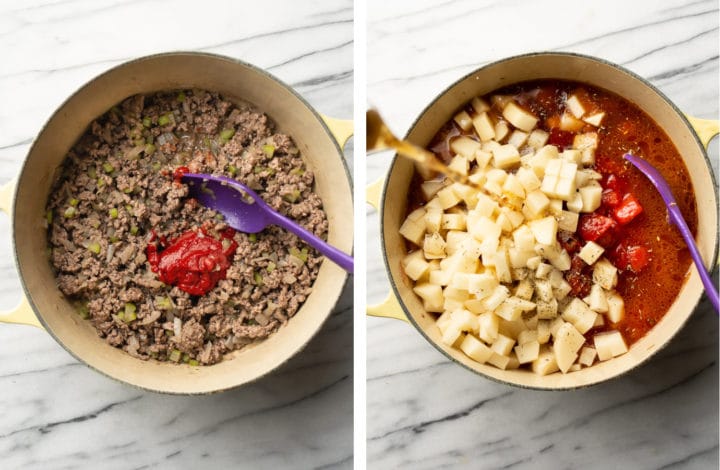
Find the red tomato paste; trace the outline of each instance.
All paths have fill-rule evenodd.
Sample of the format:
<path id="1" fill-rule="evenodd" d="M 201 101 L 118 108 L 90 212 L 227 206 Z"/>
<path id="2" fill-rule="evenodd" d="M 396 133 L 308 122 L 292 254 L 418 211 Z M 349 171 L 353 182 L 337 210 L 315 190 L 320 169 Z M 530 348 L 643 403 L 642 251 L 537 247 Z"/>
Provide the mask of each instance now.
<path id="1" fill-rule="evenodd" d="M 157 273 L 160 280 L 166 284 L 173 285 L 192 295 L 204 295 L 215 287 L 218 281 L 226 278 L 226 272 L 232 261 L 237 244 L 232 238 L 235 233 L 230 227 L 221 233 L 221 240 L 216 239 L 209 235 L 203 230 L 190 230 L 172 240 L 168 240 L 164 237 L 158 237 L 154 230 L 152 239 L 146 250 L 147 257 L 153 272 Z M 229 244 L 225 242 L 226 248 L 223 248 L 223 240 L 230 240 Z"/>

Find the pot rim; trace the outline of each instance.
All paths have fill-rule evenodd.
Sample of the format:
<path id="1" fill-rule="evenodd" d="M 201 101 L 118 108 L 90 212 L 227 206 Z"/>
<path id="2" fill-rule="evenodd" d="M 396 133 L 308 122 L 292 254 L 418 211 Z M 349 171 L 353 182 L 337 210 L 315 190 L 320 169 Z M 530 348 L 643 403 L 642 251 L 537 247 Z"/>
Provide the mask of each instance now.
<path id="1" fill-rule="evenodd" d="M 460 77 L 435 96 L 424 108 L 414 120 L 403 138 L 407 139 L 420 120 L 448 91 L 467 79 L 489 68 L 511 61 L 542 56 L 561 56 L 569 58 L 581 58 L 597 62 L 611 67 L 639 81 L 649 88 L 667 103 L 680 117 L 691 133 L 701 151 L 713 185 L 717 188 L 717 182 L 705 147 L 700 140 L 695 131 L 683 112 L 662 92 L 643 77 L 619 65 L 601 58 L 580 53 L 557 51 L 539 51 L 511 56 L 490 62 Z M 452 357 L 427 335 L 417 322 L 402 299 L 396 282 L 392 275 L 387 252 L 384 225 L 384 217 L 380 216 L 380 224 L 381 246 L 385 268 L 393 293 L 408 320 L 423 337 L 429 343 L 442 354 L 456 364 L 480 376 L 498 383 L 525 389 L 544 391 L 564 391 L 581 389 L 601 384 L 620 377 L 647 363 L 656 354 L 667 346 L 678 333 L 682 330 L 702 299 L 702 294 L 697 298 L 688 315 L 682 323 L 668 338 L 664 343 L 641 361 L 629 368 L 604 380 L 581 385 L 551 388 L 546 387 L 523 385 L 487 375 L 472 368 Z M 715 244 L 710 262 L 712 269 L 711 273 L 717 271 L 718 244 Z M 383 184 L 379 207 L 383 212 L 388 189 L 387 184 Z M 391 173 L 396 163 L 400 157 L 395 153 L 390 164 L 387 176 Z M 720 207 L 720 203 L 716 197 L 716 210 Z"/>
<path id="2" fill-rule="evenodd" d="M 315 117 L 338 152 L 350 189 L 351 201 L 354 195 L 353 183 L 347 162 L 343 157 L 344 152 L 330 130 L 323 118 L 309 102 L 290 86 L 264 69 L 237 58 L 213 53 L 193 51 L 169 51 L 142 56 L 122 62 L 90 78 L 64 99 L 44 122 L 35 136 L 24 158 L 17 177 L 17 184 L 13 190 L 11 206 L 10 228 L 12 243 L 12 254 L 24 296 L 44 330 L 66 351 L 74 358 L 87 367 L 119 383 L 131 386 L 141 390 L 168 395 L 190 396 L 215 394 L 244 386 L 257 381 L 277 370 L 291 359 L 299 354 L 319 332 L 334 310 L 351 276 L 347 275 L 333 302 L 333 306 L 316 329 L 298 349 L 275 366 L 252 379 L 243 383 L 208 391 L 192 392 L 183 392 L 171 390 L 159 390 L 128 382 L 97 368 L 86 361 L 72 350 L 49 328 L 42 314 L 35 304 L 21 271 L 15 236 L 15 224 L 17 196 L 20 181 L 25 171 L 29 156 L 33 151 L 38 141 L 51 121 L 58 117 L 59 111 L 80 93 L 100 78 L 116 72 L 119 69 L 128 65 L 168 57 L 192 56 L 225 61 L 243 66 L 261 75 L 266 79 L 275 82 L 287 90 L 305 106 Z"/>

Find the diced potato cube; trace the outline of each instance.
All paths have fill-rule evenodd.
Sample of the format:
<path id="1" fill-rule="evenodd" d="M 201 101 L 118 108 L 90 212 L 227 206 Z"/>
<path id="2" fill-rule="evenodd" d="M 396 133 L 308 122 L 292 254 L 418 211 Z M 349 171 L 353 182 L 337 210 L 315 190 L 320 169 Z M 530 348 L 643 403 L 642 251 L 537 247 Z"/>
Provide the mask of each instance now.
<path id="1" fill-rule="evenodd" d="M 608 320 L 614 323 L 621 321 L 624 316 L 625 311 L 624 306 L 624 302 L 621 296 L 615 292 L 613 292 L 607 295 L 607 299 L 608 309 L 607 314 Z"/>
<path id="2" fill-rule="evenodd" d="M 455 325 L 451 321 L 447 326 L 444 331 L 441 338 L 442 343 L 448 346 L 452 346 L 461 337 L 462 331 Z"/>
<path id="3" fill-rule="evenodd" d="M 479 216 L 483 216 L 487 218 L 492 217 L 495 211 L 499 210 L 499 206 L 493 199 L 486 195 L 481 193 L 477 194 L 478 199 L 475 208 L 474 206 L 473 212 Z"/>
<path id="4" fill-rule="evenodd" d="M 551 321 L 549 328 L 552 336 L 554 340 L 555 339 L 560 328 L 561 327 L 567 323 L 561 318 L 563 317 L 558 317 Z"/>
<path id="5" fill-rule="evenodd" d="M 534 249 L 536 242 L 535 238 L 530 228 L 526 225 L 522 225 L 516 229 L 513 233 L 513 240 L 516 248 L 523 251 L 530 251 Z"/>
<path id="6" fill-rule="evenodd" d="M 448 165 L 448 168 L 452 171 L 460 175 L 467 176 L 469 168 L 468 158 L 463 155 L 456 155 L 451 161 Z"/>
<path id="7" fill-rule="evenodd" d="M 588 213 L 594 212 L 598 208 L 600 207 L 602 195 L 602 187 L 598 184 L 594 185 L 586 185 L 578 190 L 582 201 L 582 207 L 581 212 Z"/>
<path id="8" fill-rule="evenodd" d="M 458 301 L 461 305 L 465 301 L 469 299 L 469 292 L 465 289 L 459 289 L 449 285 L 443 289 L 443 295 L 445 299 L 449 299 Z M 451 278 L 451 283 L 453 278 L 458 274 L 455 272 Z"/>
<path id="9" fill-rule="evenodd" d="M 586 186 L 592 182 L 590 181 L 601 179 L 601 175 L 595 171 L 590 169 L 583 169 L 577 171 L 576 178 L 576 185 L 578 188 Z"/>
<path id="10" fill-rule="evenodd" d="M 520 156 L 516 147 L 510 144 L 505 144 L 493 151 L 493 164 L 496 168 L 505 169 L 515 166 L 520 162 Z"/>
<path id="11" fill-rule="evenodd" d="M 572 289 L 569 283 L 563 279 L 558 287 L 553 288 L 554 293 L 555 297 L 558 301 L 564 300 L 571 291 Z"/>
<path id="12" fill-rule="evenodd" d="M 484 363 L 488 361 L 494 352 L 486 345 L 472 335 L 467 334 L 461 343 L 459 348 L 469 357 L 479 363 Z"/>
<path id="13" fill-rule="evenodd" d="M 544 376 L 558 371 L 558 366 L 553 352 L 550 348 L 542 347 L 539 352 L 538 358 L 532 362 L 532 368 L 533 372 L 541 376 Z"/>
<path id="14" fill-rule="evenodd" d="M 472 126 L 472 120 L 470 116 L 467 112 L 463 110 L 454 116 L 454 120 L 460 128 L 464 130 L 464 131 L 468 131 Z"/>
<path id="15" fill-rule="evenodd" d="M 550 199 L 550 202 L 548 206 L 548 212 L 553 215 L 557 217 L 559 217 L 560 216 L 562 212 L 563 202 L 561 199 Z"/>
<path id="16" fill-rule="evenodd" d="M 446 254 L 445 250 L 446 244 L 445 240 L 437 233 L 433 233 L 425 236 L 423 247 L 423 251 L 426 259 L 438 259 L 445 258 Z"/>
<path id="17" fill-rule="evenodd" d="M 501 248 L 496 251 L 494 258 L 494 264 L 497 277 L 499 281 L 504 283 L 508 283 L 512 282 L 512 279 L 510 269 L 510 265 L 507 251 L 505 248 Z"/>
<path id="18" fill-rule="evenodd" d="M 475 159 L 478 170 L 485 170 L 488 165 L 492 159 L 492 153 L 482 150 L 478 150 L 475 154 Z M 476 184 L 480 184 L 480 182 L 472 181 Z"/>
<path id="19" fill-rule="evenodd" d="M 536 333 L 537 341 L 541 344 L 545 344 L 549 341 L 551 333 L 550 332 L 550 323 L 551 323 L 549 319 L 541 319 L 537 321 L 537 326 Z"/>
<path id="20" fill-rule="evenodd" d="M 579 215 L 578 213 L 562 210 L 558 218 L 558 229 L 567 231 L 572 232 L 576 232 L 579 221 Z"/>
<path id="21" fill-rule="evenodd" d="M 557 147 L 550 145 L 546 145 L 539 149 L 529 160 L 529 165 L 539 178 L 543 178 L 547 167 L 551 161 L 558 158 L 559 155 Z"/>
<path id="22" fill-rule="evenodd" d="M 478 333 L 480 338 L 487 343 L 491 344 L 497 340 L 499 333 L 499 317 L 492 312 L 484 312 L 478 316 Z"/>
<path id="23" fill-rule="evenodd" d="M 591 310 L 589 306 L 579 298 L 573 298 L 563 311 L 562 318 L 566 321 L 572 323 L 577 330 L 582 334 L 586 333 L 588 331 L 593 327 L 597 314 L 595 311 Z"/>
<path id="24" fill-rule="evenodd" d="M 506 370 L 511 370 L 518 369 L 520 365 L 520 363 L 514 351 L 511 351 L 510 355 L 508 357 L 508 364 L 507 362 Z"/>
<path id="25" fill-rule="evenodd" d="M 449 271 L 441 270 L 434 270 L 430 271 L 429 276 L 429 283 L 434 285 L 441 286 L 447 286 L 450 282 L 454 273 Z"/>
<path id="26" fill-rule="evenodd" d="M 568 210 L 577 213 L 581 212 L 583 207 L 583 201 L 582 197 L 578 191 L 567 201 L 567 206 Z"/>
<path id="27" fill-rule="evenodd" d="M 421 245 L 425 234 L 425 226 L 424 219 L 425 211 L 423 208 L 419 208 L 409 214 L 399 229 L 399 233 L 405 238 L 411 242 L 419 246 Z"/>
<path id="28" fill-rule="evenodd" d="M 617 270 L 606 258 L 602 258 L 596 262 L 593 269 L 593 282 L 598 283 L 604 290 L 611 290 L 617 283 Z"/>
<path id="29" fill-rule="evenodd" d="M 538 120 L 538 118 L 528 111 L 522 108 L 516 103 L 513 101 L 507 104 L 502 111 L 502 115 L 506 119 L 515 127 L 526 132 L 531 132 L 536 125 Z"/>
<path id="30" fill-rule="evenodd" d="M 412 289 L 424 302 L 424 310 L 428 312 L 442 312 L 444 300 L 442 288 L 438 285 L 427 283 L 419 283 Z"/>
<path id="31" fill-rule="evenodd" d="M 558 226 L 557 220 L 553 216 L 548 216 L 544 218 L 530 221 L 528 224 L 536 240 L 541 244 L 548 245 L 555 244 Z"/>
<path id="32" fill-rule="evenodd" d="M 603 247 L 592 241 L 588 241 L 583 247 L 578 254 L 580 258 L 584 261 L 589 265 L 593 265 L 602 255 L 604 251 Z"/>
<path id="33" fill-rule="evenodd" d="M 495 125 L 494 132 L 495 130 L 495 140 L 499 142 L 503 140 L 509 133 L 510 129 L 506 121 L 502 120 L 498 120 Z"/>
<path id="34" fill-rule="evenodd" d="M 449 286 L 459 290 L 463 290 L 468 291 L 469 279 L 473 274 L 460 272 L 457 272 L 452 275 Z"/>
<path id="35" fill-rule="evenodd" d="M 527 300 L 531 299 L 534 292 L 534 287 L 532 283 L 528 278 L 524 280 L 520 281 L 516 287 L 514 295 L 519 298 Z"/>
<path id="36" fill-rule="evenodd" d="M 535 291 L 539 301 L 548 302 L 552 302 L 552 300 L 555 300 L 554 297 L 551 284 L 546 280 L 536 280 L 535 285 Z"/>
<path id="37" fill-rule="evenodd" d="M 538 337 L 536 328 L 531 330 L 524 330 L 519 332 L 517 338 L 517 344 L 524 344 L 531 341 L 537 341 Z"/>
<path id="38" fill-rule="evenodd" d="M 530 363 L 536 360 L 539 356 L 540 344 L 535 340 L 518 345 L 514 349 L 520 364 Z"/>
<path id="39" fill-rule="evenodd" d="M 442 209 L 446 210 L 460 203 L 461 199 L 453 189 L 452 187 L 446 187 L 438 191 L 437 196 L 440 202 Z"/>
<path id="40" fill-rule="evenodd" d="M 460 251 L 462 256 L 466 258 L 471 261 L 476 260 L 481 256 L 482 250 L 481 244 L 475 239 L 466 232 L 459 232 L 467 236 L 467 237 L 459 242 L 458 247 L 458 251 Z M 449 234 L 454 232 L 448 232 Z"/>
<path id="41" fill-rule="evenodd" d="M 581 164 L 581 151 L 574 149 L 566 149 L 561 153 L 560 158 L 568 162 L 577 164 Z"/>
<path id="42" fill-rule="evenodd" d="M 570 323 L 565 323 L 558 329 L 553 346 L 553 350 L 559 369 L 564 373 L 566 373 L 577 357 L 577 353 L 585 342 L 583 335 Z"/>
<path id="43" fill-rule="evenodd" d="M 515 344 L 515 340 L 506 336 L 502 334 L 498 334 L 497 338 L 492 344 L 491 349 L 498 354 L 505 356 L 509 355 L 510 352 Z"/>
<path id="44" fill-rule="evenodd" d="M 602 315 L 597 315 L 595 323 L 593 326 L 595 328 L 601 327 L 605 325 L 604 316 Z"/>
<path id="45" fill-rule="evenodd" d="M 522 310 L 515 304 L 514 304 L 507 299 L 502 303 L 493 312 L 499 317 L 505 320 L 510 321 L 515 321 L 520 319 L 522 314 Z"/>
<path id="46" fill-rule="evenodd" d="M 552 320 L 556 318 L 558 313 L 558 305 L 557 300 L 553 297 L 550 301 L 546 301 L 538 299 L 536 303 L 537 315 L 539 320 Z"/>
<path id="47" fill-rule="evenodd" d="M 519 130 L 514 130 L 511 134 L 508 140 L 508 144 L 513 146 L 518 149 L 523 146 L 526 142 L 529 136 L 528 132 L 524 132 Z"/>
<path id="48" fill-rule="evenodd" d="M 487 112 L 483 112 L 476 115 L 473 119 L 473 125 L 477 134 L 483 142 L 491 140 L 495 138 L 494 124 L 491 119 Z"/>
<path id="49" fill-rule="evenodd" d="M 535 190 L 527 194 L 525 201 L 524 207 L 531 216 L 536 219 L 542 217 L 546 209 L 548 208 L 550 201 L 546 194 L 540 190 Z"/>
<path id="50" fill-rule="evenodd" d="M 583 117 L 587 111 L 576 95 L 572 95 L 566 99 L 566 106 L 568 110 L 572 113 L 572 115 L 579 119 Z"/>
<path id="51" fill-rule="evenodd" d="M 584 125 L 583 121 L 578 119 L 568 112 L 564 112 L 560 118 L 559 128 L 563 131 L 570 132 L 576 132 L 581 130 Z"/>
<path id="52" fill-rule="evenodd" d="M 404 273 L 413 280 L 416 281 L 427 274 L 429 269 L 429 264 L 424 260 L 423 252 L 418 250 L 406 256 L 403 260 Z"/>
<path id="53" fill-rule="evenodd" d="M 507 287 L 503 285 L 499 285 L 491 292 L 492 293 L 483 300 L 486 310 L 490 311 L 494 311 L 497 307 L 509 297 L 509 291 Z"/>
<path id="54" fill-rule="evenodd" d="M 539 129 L 535 129 L 529 134 L 527 142 L 528 145 L 533 148 L 538 149 L 545 145 L 549 137 L 549 133 L 543 130 Z"/>
<path id="55" fill-rule="evenodd" d="M 523 316 L 523 320 L 527 329 L 528 330 L 523 330 L 529 332 L 535 335 L 536 338 L 537 332 L 537 325 L 539 320 L 536 313 L 530 317 L 526 319 L 524 315 Z M 523 334 L 520 331 L 520 335 L 518 337 Z"/>
<path id="56" fill-rule="evenodd" d="M 428 233 L 435 233 L 440 231 L 443 214 L 442 209 L 428 209 L 425 214 L 424 219 L 425 224 L 425 228 Z"/>
<path id="57" fill-rule="evenodd" d="M 525 191 L 521 183 L 515 174 L 509 174 L 506 179 L 503 185 L 503 190 L 504 192 L 515 196 L 521 198 L 525 198 Z"/>
<path id="58" fill-rule="evenodd" d="M 598 136 L 596 132 L 587 132 L 589 133 L 579 134 L 574 137 L 573 146 L 576 149 L 580 150 L 582 154 L 582 163 L 587 166 L 594 164 L 595 160 L 595 149 L 597 149 L 598 141 Z"/>
<path id="59" fill-rule="evenodd" d="M 494 352 L 490 359 L 486 362 L 498 368 L 503 370 L 507 369 L 510 364 L 510 358 L 507 356 L 498 354 Z"/>
<path id="60" fill-rule="evenodd" d="M 481 150 L 481 143 L 475 140 L 465 136 L 461 136 L 451 140 L 450 148 L 454 153 L 463 157 L 469 161 L 473 160 L 477 151 Z"/>
<path id="61" fill-rule="evenodd" d="M 564 276 L 562 272 L 556 268 L 555 268 L 550 271 L 547 277 L 548 281 L 549 281 L 553 289 L 556 289 L 561 286 L 561 285 L 564 280 Z"/>
<path id="62" fill-rule="evenodd" d="M 591 347 L 587 346 L 582 348 L 580 353 L 578 362 L 582 365 L 587 366 L 591 366 L 596 358 L 597 354 L 596 350 Z"/>
<path id="63" fill-rule="evenodd" d="M 440 330 L 442 334 L 450 323 L 451 315 L 452 311 L 445 311 L 437 318 L 436 323 L 435 323 L 439 330 Z"/>
<path id="64" fill-rule="evenodd" d="M 466 218 L 465 214 L 460 214 L 446 213 L 442 215 L 441 222 L 441 230 L 466 230 Z"/>
<path id="65" fill-rule="evenodd" d="M 445 186 L 444 181 L 440 180 L 430 180 L 422 183 L 421 186 L 421 190 L 426 201 L 430 201 L 437 192 Z"/>
<path id="66" fill-rule="evenodd" d="M 489 218 L 481 215 L 477 220 L 468 223 L 468 231 L 477 239 L 482 242 L 486 240 L 498 240 L 503 230 Z"/>
<path id="67" fill-rule="evenodd" d="M 446 245 L 445 250 L 448 256 L 452 255 L 458 251 L 462 243 L 467 240 L 475 240 L 467 232 L 463 231 L 451 230 L 446 233 L 445 237 Z M 479 245 L 477 245 L 477 249 L 479 250 Z"/>
<path id="68" fill-rule="evenodd" d="M 540 188 L 541 184 L 540 180 L 534 172 L 530 168 L 522 167 L 517 170 L 516 177 L 517 179 L 524 188 L 525 192 L 529 193 L 536 190 Z"/>
<path id="69" fill-rule="evenodd" d="M 474 332 L 478 331 L 479 325 L 477 316 L 467 310 L 461 309 L 452 312 L 450 322 L 458 327 L 462 331 L 469 331 Z"/>
<path id="70" fill-rule="evenodd" d="M 603 112 L 598 112 L 583 118 L 583 121 L 596 127 L 600 126 L 605 115 L 605 113 Z"/>
<path id="71" fill-rule="evenodd" d="M 500 209 L 501 213 L 507 217 L 511 224 L 513 230 L 519 227 L 524 221 L 524 217 L 521 212 L 516 211 L 508 208 L 504 207 Z"/>
<path id="72" fill-rule="evenodd" d="M 546 279 L 553 269 L 553 267 L 549 264 L 544 263 L 540 263 L 540 264 L 537 268 L 535 273 L 535 277 L 539 279 Z"/>
<path id="73" fill-rule="evenodd" d="M 487 272 L 479 274 L 470 274 L 468 277 L 468 291 L 478 299 L 483 299 L 493 293 L 496 287 L 498 287 L 499 283 L 498 279 L 490 273 Z"/>
<path id="74" fill-rule="evenodd" d="M 519 249 L 515 247 L 511 247 L 508 251 L 508 256 L 510 263 L 511 267 L 515 269 L 523 268 L 527 266 L 529 260 L 535 256 L 535 251 L 524 251 Z"/>
<path id="75" fill-rule="evenodd" d="M 607 332 L 596 334 L 593 339 L 597 354 L 600 361 L 605 361 L 623 354 L 627 352 L 628 348 L 620 332 L 616 331 Z"/>
<path id="76" fill-rule="evenodd" d="M 471 105 L 475 112 L 479 114 L 487 111 L 490 110 L 490 105 L 482 98 L 478 97 L 474 97 L 471 101 Z"/>

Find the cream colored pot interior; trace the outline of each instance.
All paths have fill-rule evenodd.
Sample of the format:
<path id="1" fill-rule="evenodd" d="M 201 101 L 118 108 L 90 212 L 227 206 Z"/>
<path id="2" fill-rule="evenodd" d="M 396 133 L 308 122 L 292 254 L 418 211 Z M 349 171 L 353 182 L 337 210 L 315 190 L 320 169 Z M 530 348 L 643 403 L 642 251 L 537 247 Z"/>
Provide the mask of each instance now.
<path id="1" fill-rule="evenodd" d="M 353 215 L 352 194 L 341 152 L 320 118 L 299 97 L 262 71 L 230 59 L 206 54 L 178 53 L 143 58 L 115 68 L 92 81 L 65 102 L 42 130 L 32 147 L 18 181 L 15 202 L 13 233 L 18 266 L 28 298 L 45 327 L 65 348 L 92 367 L 112 377 L 143 388 L 172 393 L 206 393 L 234 387 L 260 377 L 282 363 L 302 348 L 320 327 L 335 305 L 348 274 L 327 259 L 322 265 L 312 293 L 292 320 L 264 342 L 234 353 L 233 358 L 209 367 L 196 367 L 138 360 L 104 342 L 87 322 L 81 320 L 57 288 L 46 253 L 46 234 L 42 223 L 45 203 L 56 171 L 66 154 L 91 121 L 122 100 L 134 94 L 193 87 L 220 92 L 230 98 L 244 100 L 254 104 L 271 117 L 282 131 L 292 136 L 316 177 L 316 190 L 323 202 L 329 221 L 328 242 L 347 253 L 351 253 Z"/>
<path id="2" fill-rule="evenodd" d="M 587 83 L 613 92 L 635 103 L 655 120 L 670 137 L 683 157 L 692 179 L 698 206 L 699 221 L 697 241 L 704 260 L 709 267 L 717 246 L 717 200 L 709 167 L 704 155 L 704 150 L 680 113 L 659 94 L 641 80 L 613 66 L 590 58 L 566 54 L 538 54 L 509 59 L 487 66 L 451 87 L 425 110 L 407 136 L 409 141 L 425 146 L 440 127 L 449 120 L 460 107 L 474 96 L 482 95 L 504 86 L 523 81 L 547 78 L 571 80 Z M 687 281 L 678 298 L 665 316 L 648 335 L 633 345 L 628 354 L 567 375 L 557 373 L 543 378 L 525 370 L 504 371 L 491 366 L 476 363 L 459 351 L 441 344 L 439 331 L 434 325 L 433 316 L 424 312 L 421 302 L 411 290 L 411 282 L 401 271 L 401 260 L 405 253 L 404 241 L 397 231 L 406 214 L 406 195 L 414 167 L 406 160 L 396 158 L 391 168 L 381 203 L 384 250 L 394 287 L 410 319 L 432 343 L 447 355 L 469 368 L 498 380 L 524 386 L 545 389 L 571 388 L 593 384 L 623 373 L 644 361 L 666 343 L 680 329 L 694 309 L 703 289 L 695 268 L 691 266 Z"/>

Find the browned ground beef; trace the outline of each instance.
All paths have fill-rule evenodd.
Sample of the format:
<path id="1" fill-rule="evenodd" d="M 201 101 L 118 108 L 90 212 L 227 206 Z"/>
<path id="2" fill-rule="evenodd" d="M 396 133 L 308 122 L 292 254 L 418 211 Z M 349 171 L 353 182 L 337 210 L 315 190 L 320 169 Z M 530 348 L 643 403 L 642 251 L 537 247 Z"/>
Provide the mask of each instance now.
<path id="1" fill-rule="evenodd" d="M 78 310 L 109 343 L 141 359 L 197 361 L 204 364 L 218 363 L 226 353 L 268 336 L 295 314 L 310 292 L 322 258 L 293 235 L 273 225 L 255 236 L 237 232 L 233 238 L 239 244 L 226 278 L 205 296 L 193 297 L 177 288 L 161 283 L 150 268 L 145 252 L 152 230 L 171 238 L 201 226 L 214 235 L 227 227 L 218 214 L 187 197 L 188 187 L 172 182 L 171 172 L 183 164 L 193 172 L 232 176 L 255 189 L 267 203 L 324 239 L 328 225 L 319 197 L 313 191 L 313 174 L 307 169 L 290 137 L 276 131 L 269 118 L 246 103 L 233 103 L 214 93 L 197 90 L 132 96 L 94 121 L 68 154 L 47 203 L 51 257 L 60 291 L 78 303 Z M 136 319 L 124 314 L 126 307 L 136 310 Z M 307 260 L 301 251 L 308 247 Z"/>

